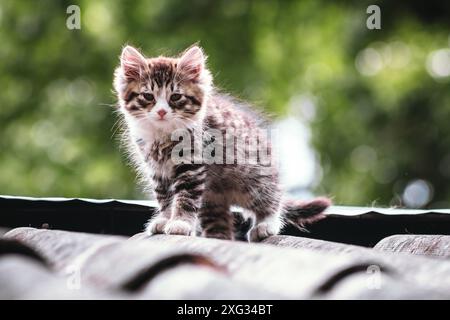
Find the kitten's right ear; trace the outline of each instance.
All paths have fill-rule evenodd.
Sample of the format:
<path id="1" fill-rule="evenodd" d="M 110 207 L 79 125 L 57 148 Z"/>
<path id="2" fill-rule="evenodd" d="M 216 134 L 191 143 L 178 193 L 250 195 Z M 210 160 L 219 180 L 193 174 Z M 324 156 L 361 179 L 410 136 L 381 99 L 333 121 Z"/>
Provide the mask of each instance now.
<path id="1" fill-rule="evenodd" d="M 136 49 L 130 46 L 126 46 L 122 51 L 120 59 L 121 65 L 122 70 L 125 77 L 129 80 L 138 80 L 141 76 L 144 71 L 148 68 L 146 60 L 144 56 Z"/>

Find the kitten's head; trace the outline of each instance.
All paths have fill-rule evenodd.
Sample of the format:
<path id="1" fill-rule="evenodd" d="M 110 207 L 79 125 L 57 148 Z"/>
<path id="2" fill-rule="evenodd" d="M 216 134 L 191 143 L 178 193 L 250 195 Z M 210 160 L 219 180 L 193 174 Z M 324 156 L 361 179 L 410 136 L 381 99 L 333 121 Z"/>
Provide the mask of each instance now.
<path id="1" fill-rule="evenodd" d="M 212 82 L 210 73 L 205 66 L 206 58 L 201 48 L 194 46 L 189 48 L 177 58 L 162 57 L 146 58 L 137 50 L 129 45 L 123 49 L 120 59 L 120 65 L 115 72 L 114 86 L 119 100 L 120 110 L 124 115 L 128 125 L 146 131 L 155 129 L 167 133 L 180 128 L 190 128 L 200 124 L 204 117 L 205 103 L 211 90 Z"/>

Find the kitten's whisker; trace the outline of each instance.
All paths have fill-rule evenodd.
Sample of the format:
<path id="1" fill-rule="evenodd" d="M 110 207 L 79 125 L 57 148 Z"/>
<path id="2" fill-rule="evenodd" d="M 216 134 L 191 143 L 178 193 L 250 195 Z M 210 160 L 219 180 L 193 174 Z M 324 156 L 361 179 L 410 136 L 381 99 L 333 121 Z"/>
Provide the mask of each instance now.
<path id="1" fill-rule="evenodd" d="M 113 130 L 111 137 L 112 139 L 115 136 L 118 130 L 124 130 L 121 128 L 124 128 L 124 119 L 121 117 L 117 119 L 112 128 L 112 132 Z"/>
<path id="2" fill-rule="evenodd" d="M 104 106 L 109 107 L 116 109 L 118 109 L 119 106 L 116 102 L 116 104 L 100 103 L 96 105 L 100 106 Z"/>

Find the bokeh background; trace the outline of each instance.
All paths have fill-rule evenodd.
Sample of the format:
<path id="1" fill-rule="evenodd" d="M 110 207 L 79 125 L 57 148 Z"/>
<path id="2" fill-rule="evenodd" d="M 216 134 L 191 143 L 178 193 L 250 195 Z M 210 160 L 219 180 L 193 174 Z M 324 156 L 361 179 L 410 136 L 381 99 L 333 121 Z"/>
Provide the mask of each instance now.
<path id="1" fill-rule="evenodd" d="M 289 192 L 298 195 L 329 194 L 337 204 L 421 207 L 450 207 L 450 1 L 444 1 L 247 1 L 167 0 L 111 1 L 1 0 L 0 5 L 0 194 L 41 196 L 120 198 L 144 198 L 118 146 L 113 108 L 112 75 L 122 46 L 127 43 L 140 47 L 147 55 L 176 54 L 198 40 L 209 55 L 209 65 L 220 88 L 248 101 L 272 114 L 282 137 L 283 180 Z M 381 7 L 381 30 L 370 30 L 366 28 L 367 6 L 375 3 Z M 81 10 L 81 31 L 66 28 L 67 6 L 77 4 Z"/>

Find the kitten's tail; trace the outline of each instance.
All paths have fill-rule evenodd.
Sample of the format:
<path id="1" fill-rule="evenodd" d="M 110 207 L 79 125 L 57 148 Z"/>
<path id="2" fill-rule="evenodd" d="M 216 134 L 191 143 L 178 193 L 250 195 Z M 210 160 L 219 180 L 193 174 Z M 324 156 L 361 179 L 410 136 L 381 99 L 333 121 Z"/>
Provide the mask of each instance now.
<path id="1" fill-rule="evenodd" d="M 332 203 L 330 199 L 323 197 L 319 197 L 308 201 L 292 200 L 288 200 L 284 202 L 284 215 L 283 215 L 285 222 L 286 222 L 302 230 L 304 230 L 305 225 L 310 224 L 325 218 L 324 212 Z"/>

